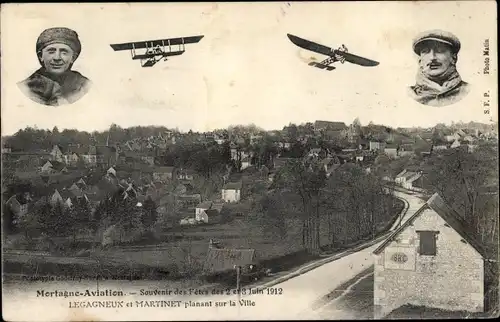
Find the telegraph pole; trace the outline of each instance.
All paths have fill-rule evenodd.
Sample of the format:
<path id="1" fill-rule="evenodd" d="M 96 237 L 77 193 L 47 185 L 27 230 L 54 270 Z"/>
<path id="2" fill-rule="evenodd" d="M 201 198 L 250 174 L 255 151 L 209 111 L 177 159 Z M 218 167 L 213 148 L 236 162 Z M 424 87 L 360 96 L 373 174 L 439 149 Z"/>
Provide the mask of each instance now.
<path id="1" fill-rule="evenodd" d="M 240 276 L 241 274 L 241 266 L 237 265 L 234 265 L 234 266 L 236 270 L 237 279 L 236 280 L 237 301 L 237 306 L 238 318 L 240 314 L 240 304 L 239 302 L 241 298 Z"/>
<path id="2" fill-rule="evenodd" d="M 240 292 L 240 279 L 241 271 L 241 267 L 237 265 L 235 265 L 236 273 L 236 286 L 238 297 L 239 300 Z"/>

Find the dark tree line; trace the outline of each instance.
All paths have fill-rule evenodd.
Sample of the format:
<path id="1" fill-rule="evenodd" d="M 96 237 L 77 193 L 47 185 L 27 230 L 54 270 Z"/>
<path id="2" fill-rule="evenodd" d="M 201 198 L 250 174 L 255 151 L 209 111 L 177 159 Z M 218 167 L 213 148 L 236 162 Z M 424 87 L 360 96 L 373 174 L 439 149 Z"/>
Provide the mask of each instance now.
<path id="1" fill-rule="evenodd" d="M 61 131 L 55 126 L 52 130 L 29 127 L 20 130 L 13 135 L 5 138 L 5 144 L 11 147 L 15 151 L 23 151 L 46 150 L 51 149 L 54 145 L 58 144 L 62 146 L 67 146 L 71 144 L 78 145 L 87 146 L 91 144 L 105 145 L 109 137 L 110 144 L 118 143 L 122 144 L 130 140 L 141 138 L 147 138 L 153 136 L 157 136 L 161 134 L 165 137 L 165 132 L 169 130 L 165 127 L 143 126 L 138 126 L 124 129 L 113 123 L 108 130 L 102 131 L 95 131 L 91 133 L 84 131 L 79 131 L 75 129 L 65 129 Z"/>
<path id="2" fill-rule="evenodd" d="M 10 230 L 21 232 L 28 239 L 45 236 L 49 238 L 58 237 L 69 237 L 74 243 L 81 235 L 94 236 L 99 232 L 113 226 L 123 232 L 128 233 L 139 230 L 146 231 L 152 229 L 157 222 L 158 216 L 155 202 L 148 197 L 140 206 L 135 198 L 123 198 L 123 189 L 107 197 L 92 211 L 88 202 L 83 198 L 74 200 L 70 208 L 58 202 L 54 204 L 48 201 L 40 202 L 26 214 L 17 219 L 6 206 L 3 219 L 9 226 Z"/>
<path id="3" fill-rule="evenodd" d="M 24 233 L 25 237 L 30 238 L 42 236 L 53 237 L 72 237 L 75 242 L 78 234 L 90 229 L 92 225 L 91 211 L 86 201 L 82 200 L 78 200 L 70 207 L 66 207 L 59 203 L 53 204 L 47 201 L 42 202 L 38 204 L 30 211 L 19 218 L 15 218 L 13 222 L 20 231 Z"/>
<path id="4" fill-rule="evenodd" d="M 427 162 L 432 164 L 431 170 L 428 176 L 430 185 L 461 215 L 466 222 L 476 233 L 490 251 L 490 255 L 496 257 L 498 246 L 498 144 L 481 144 L 473 153 L 468 153 L 466 149 L 459 148 L 445 151 L 435 155 Z"/>
<path id="5" fill-rule="evenodd" d="M 285 192 L 285 195 L 275 194 L 262 198 L 257 208 L 262 212 L 274 216 L 267 219 L 267 223 L 275 227 L 283 226 L 282 212 L 275 210 L 282 208 L 284 203 L 291 202 L 299 211 L 302 228 L 302 244 L 305 250 L 311 253 L 318 253 L 323 245 L 321 243 L 321 226 L 327 223 L 328 244 L 332 247 L 342 246 L 366 238 L 372 238 L 391 221 L 396 214 L 394 210 L 393 197 L 384 187 L 382 180 L 373 174 L 368 174 L 361 168 L 353 164 L 345 164 L 331 176 L 327 178 L 324 168 L 314 161 L 291 160 L 281 169 L 277 173 L 272 186 L 277 191 Z"/>
<path id="6" fill-rule="evenodd" d="M 217 143 L 209 144 L 196 143 L 194 144 L 189 144 L 175 145 L 168 147 L 166 151 L 160 156 L 160 164 L 168 166 L 173 166 L 178 168 L 191 169 L 203 176 L 209 178 L 216 172 L 222 169 L 225 169 L 226 164 L 231 164 L 231 155 L 229 143 L 225 143 L 219 146 Z"/>

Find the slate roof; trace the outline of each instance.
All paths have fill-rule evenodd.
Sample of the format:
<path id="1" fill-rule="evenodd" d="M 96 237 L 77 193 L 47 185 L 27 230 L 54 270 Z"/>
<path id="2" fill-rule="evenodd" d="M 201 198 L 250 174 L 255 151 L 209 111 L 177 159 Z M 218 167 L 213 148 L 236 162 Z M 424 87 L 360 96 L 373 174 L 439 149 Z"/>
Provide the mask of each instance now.
<path id="1" fill-rule="evenodd" d="M 220 213 L 224 207 L 225 205 L 225 203 L 223 202 L 214 202 L 211 209 L 216 210 Z"/>
<path id="2" fill-rule="evenodd" d="M 73 146 L 75 147 L 69 147 L 66 152 L 65 154 L 71 154 L 76 153 L 78 155 L 84 155 L 88 154 L 89 149 L 84 147 L 79 146 L 81 147 Z"/>
<path id="3" fill-rule="evenodd" d="M 55 170 L 60 171 L 64 169 L 66 167 L 64 163 L 57 161 L 50 161 L 51 165 L 52 163 L 52 168 Z"/>
<path id="4" fill-rule="evenodd" d="M 394 143 L 388 143 L 390 144 L 386 144 L 385 149 L 395 149 L 399 148 L 399 145 Z"/>
<path id="5" fill-rule="evenodd" d="M 390 235 L 373 253 L 376 254 L 380 254 L 394 239 L 398 235 L 411 224 L 427 209 L 432 209 L 442 218 L 466 241 L 484 258 L 487 256 L 484 248 L 475 234 L 468 226 L 460 216 L 458 213 L 448 206 L 438 193 L 434 193 L 422 207 L 418 210 L 403 224 Z"/>
<path id="6" fill-rule="evenodd" d="M 213 217 L 219 215 L 219 211 L 216 209 L 209 209 L 204 211 L 207 215 L 209 217 Z"/>
<path id="7" fill-rule="evenodd" d="M 407 180 L 416 175 L 418 174 L 416 172 L 408 171 L 401 176 L 401 177 L 405 178 Z"/>
<path id="8" fill-rule="evenodd" d="M 413 173 L 413 175 L 407 177 L 406 181 L 411 183 L 412 182 L 420 178 L 421 176 L 421 174 L 419 173 Z"/>
<path id="9" fill-rule="evenodd" d="M 242 182 L 240 181 L 238 182 L 230 182 L 225 184 L 223 188 L 225 190 L 241 190 L 242 186 Z"/>
<path id="10" fill-rule="evenodd" d="M 63 201 L 67 201 L 65 200 L 70 199 L 74 197 L 74 194 L 69 190 L 63 190 L 59 191 L 59 193 L 61 196 L 63 200 Z"/>
<path id="11" fill-rule="evenodd" d="M 201 203 L 196 206 L 196 208 L 210 209 L 212 205 L 212 202 L 210 201 L 205 201 Z"/>
<path id="12" fill-rule="evenodd" d="M 80 190 L 76 189 L 69 190 L 71 193 L 73 197 L 81 197 L 85 194 Z"/>

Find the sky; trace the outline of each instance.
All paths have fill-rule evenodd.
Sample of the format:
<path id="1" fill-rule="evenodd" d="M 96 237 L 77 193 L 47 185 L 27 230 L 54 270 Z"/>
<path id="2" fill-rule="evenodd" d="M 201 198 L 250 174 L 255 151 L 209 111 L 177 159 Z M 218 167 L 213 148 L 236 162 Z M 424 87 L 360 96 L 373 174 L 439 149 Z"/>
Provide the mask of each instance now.
<path id="1" fill-rule="evenodd" d="M 2 135 L 11 134 L 26 126 L 72 128 L 88 131 L 105 130 L 113 123 L 123 127 L 156 125 L 183 130 L 206 131 L 238 124 L 254 124 L 267 130 L 279 129 L 290 123 L 303 123 L 318 120 L 341 121 L 349 124 L 358 116 L 363 125 L 371 122 L 396 127 L 429 126 L 442 123 L 497 120 L 497 64 L 494 58 L 497 45 L 496 26 L 496 5 L 495 1 L 431 2 L 402 1 L 381 3 L 371 2 L 178 3 L 90 4 L 2 4 L 1 21 L 1 75 L 2 79 L 1 106 Z M 92 80 L 94 85 L 86 96 L 74 104 L 56 107 L 48 107 L 32 102 L 21 93 L 16 84 L 33 73 L 39 66 L 35 51 L 35 42 L 42 30 L 57 26 L 68 27 L 78 32 L 83 50 L 72 68 Z M 443 29 L 454 33 L 463 43 L 457 67 L 463 79 L 472 85 L 471 93 L 459 103 L 446 107 L 431 107 L 419 104 L 407 96 L 407 86 L 414 85 L 418 59 L 412 51 L 412 40 L 418 33 L 431 29 Z M 185 54 L 157 63 L 153 68 L 141 68 L 139 61 L 132 61 L 128 51 L 114 52 L 109 44 L 195 35 L 205 35 L 199 43 L 187 45 Z M 287 32 L 335 48 L 345 43 L 350 52 L 381 62 L 379 66 L 368 68 L 346 63 L 329 72 L 308 66 L 307 62 L 314 58 L 320 61 L 326 57 L 298 48 L 288 40 Z M 488 38 L 491 50 L 490 75 L 484 75 L 483 42 Z M 484 115 L 482 102 L 484 91 L 490 91 L 492 105 L 490 115 Z"/>

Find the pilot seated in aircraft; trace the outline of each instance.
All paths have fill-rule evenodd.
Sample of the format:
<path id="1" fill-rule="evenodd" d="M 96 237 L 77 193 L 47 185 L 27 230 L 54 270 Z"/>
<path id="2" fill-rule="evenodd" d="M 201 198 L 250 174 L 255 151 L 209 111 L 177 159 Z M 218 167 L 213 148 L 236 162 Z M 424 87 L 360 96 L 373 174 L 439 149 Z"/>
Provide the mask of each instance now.
<path id="1" fill-rule="evenodd" d="M 57 106 L 74 103 L 85 95 L 89 90 L 91 86 L 91 81 L 78 72 L 71 70 L 73 64 L 78 57 L 81 51 L 81 44 L 77 33 L 71 29 L 58 27 L 44 30 L 37 39 L 36 46 L 36 51 L 38 59 L 42 67 L 36 71 L 26 79 L 18 83 L 18 86 L 24 94 L 32 100 L 38 103 L 51 106 Z"/>
<path id="2" fill-rule="evenodd" d="M 426 32 L 416 38 L 413 44 L 413 50 L 419 57 L 419 68 L 416 79 L 416 85 L 409 87 L 409 94 L 413 99 L 422 104 L 430 106 L 444 106 L 456 103 L 465 97 L 469 92 L 469 84 L 462 80 L 456 68 L 456 66 L 461 45 L 459 39 L 449 32 L 436 30 Z"/>

